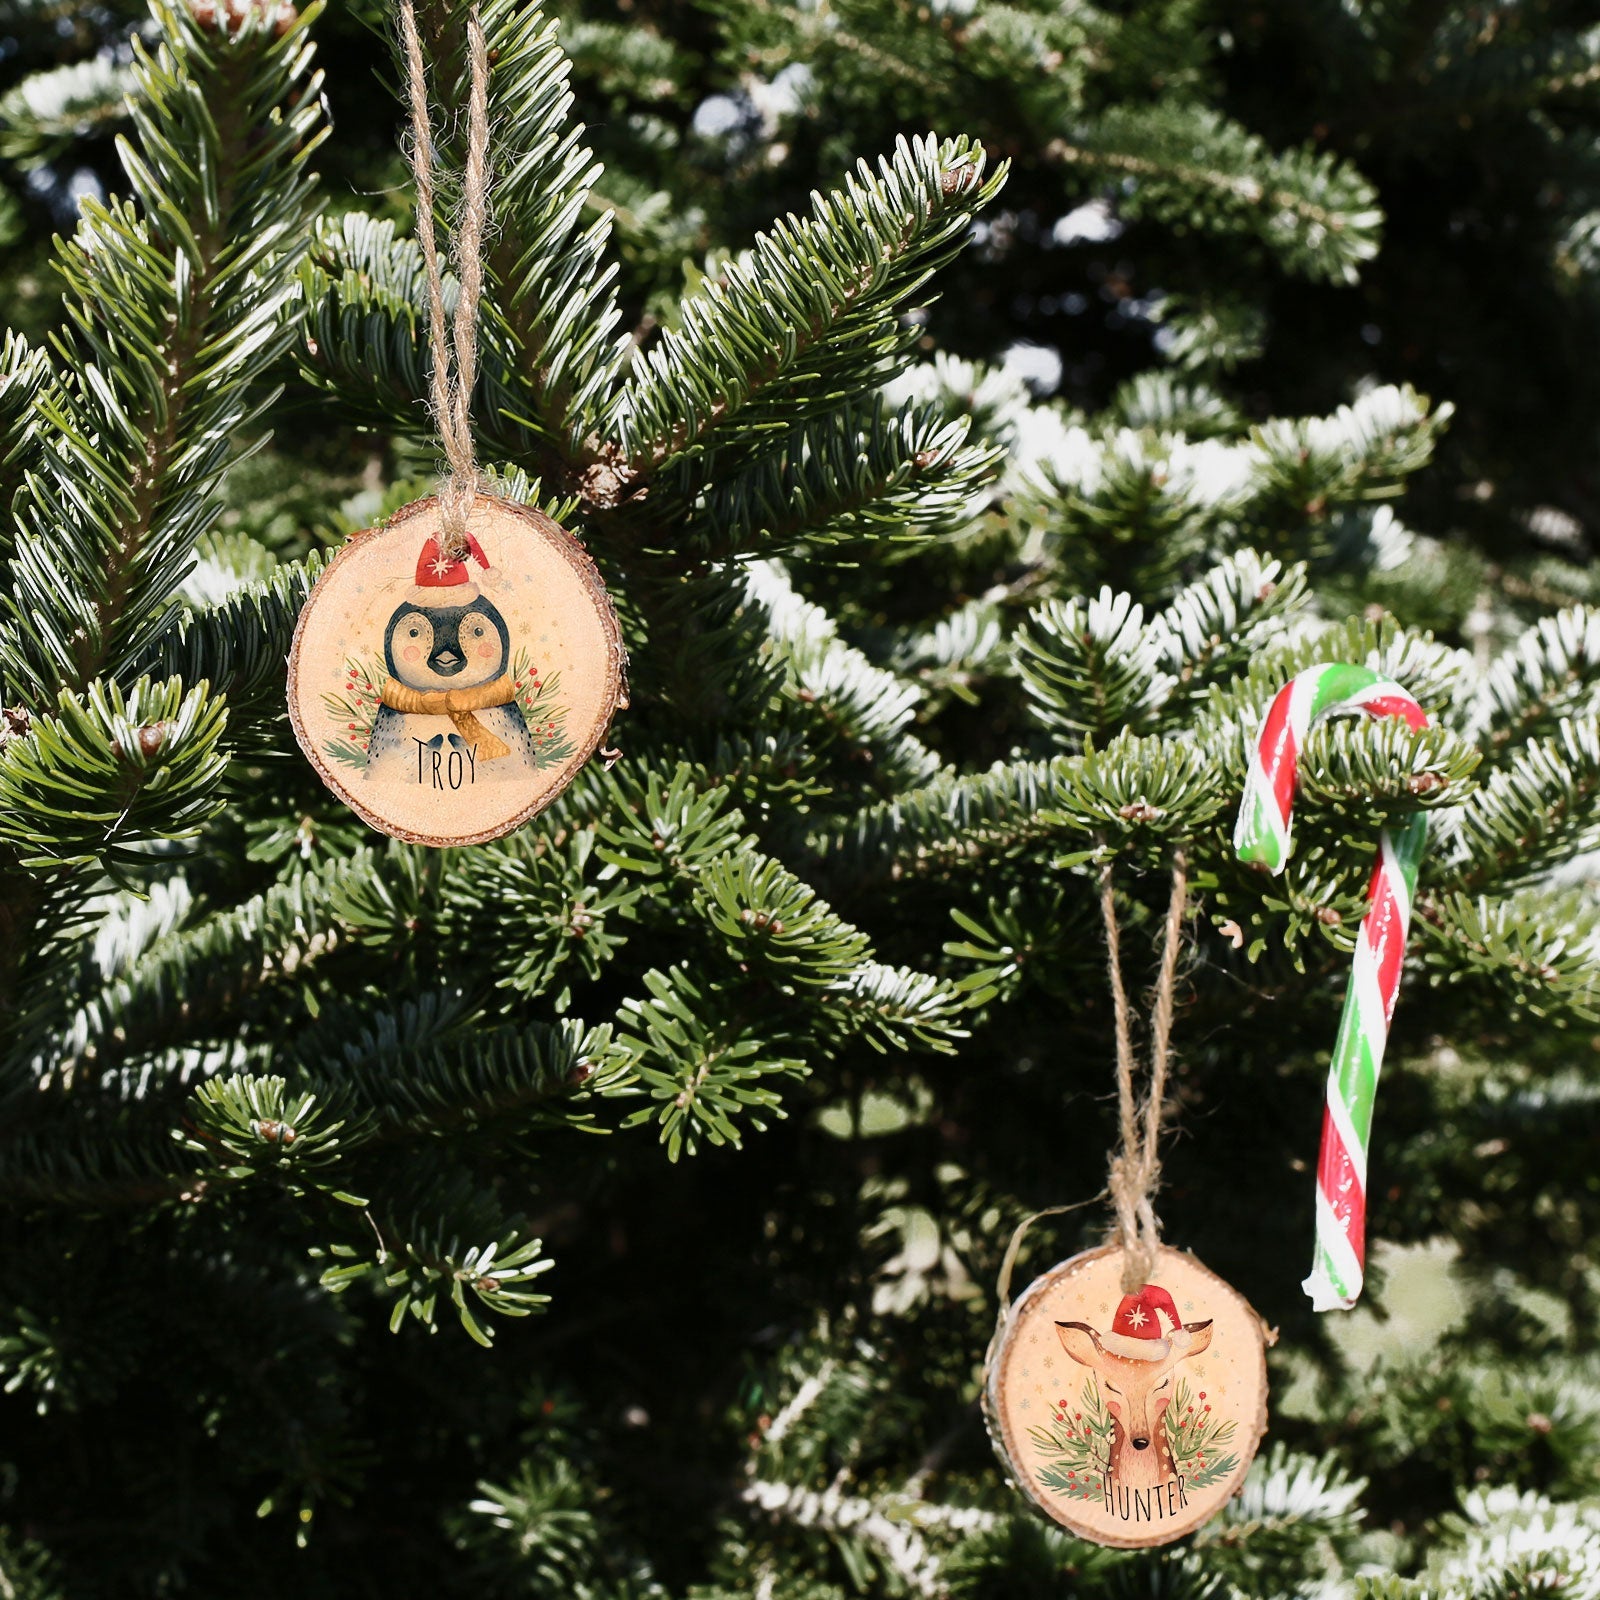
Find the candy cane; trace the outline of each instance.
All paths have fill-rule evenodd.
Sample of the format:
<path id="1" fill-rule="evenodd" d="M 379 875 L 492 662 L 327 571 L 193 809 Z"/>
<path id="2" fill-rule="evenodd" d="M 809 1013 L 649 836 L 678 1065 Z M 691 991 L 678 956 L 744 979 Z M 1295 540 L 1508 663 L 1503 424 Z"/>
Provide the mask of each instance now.
<path id="1" fill-rule="evenodd" d="M 1397 994 L 1414 890 L 1427 838 L 1427 815 L 1419 812 L 1398 828 L 1382 830 L 1330 1068 L 1317 1174 L 1315 1260 L 1303 1287 L 1317 1312 L 1352 1308 L 1360 1294 L 1364 1271 L 1367 1158 L 1375 1093 Z M 1274 699 L 1250 754 L 1249 772 L 1233 839 L 1238 857 L 1276 875 L 1282 871 L 1291 849 L 1291 813 L 1299 756 L 1311 723 L 1329 713 L 1357 710 L 1376 716 L 1400 716 L 1414 729 L 1427 725 L 1426 713 L 1402 687 L 1365 668 L 1337 662 L 1301 671 Z"/>

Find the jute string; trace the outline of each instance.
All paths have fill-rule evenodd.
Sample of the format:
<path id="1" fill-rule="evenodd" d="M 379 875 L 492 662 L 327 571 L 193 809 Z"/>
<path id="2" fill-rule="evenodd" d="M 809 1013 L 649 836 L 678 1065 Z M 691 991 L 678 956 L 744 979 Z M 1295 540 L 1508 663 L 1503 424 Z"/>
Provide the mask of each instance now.
<path id="1" fill-rule="evenodd" d="M 1142 1103 L 1137 1101 L 1134 1084 L 1135 1064 L 1129 1007 L 1121 973 L 1119 936 L 1110 863 L 1101 870 L 1101 907 L 1114 1009 L 1120 1147 L 1110 1162 L 1109 1190 L 1116 1219 L 1116 1238 L 1124 1253 L 1122 1291 L 1131 1294 L 1151 1278 L 1160 1241 L 1160 1227 L 1154 1204 L 1160 1178 L 1159 1143 L 1169 1065 L 1176 971 L 1181 946 L 1187 895 L 1186 858 L 1181 848 L 1174 854 L 1171 891 L 1151 1025 L 1149 1077 Z"/>
<path id="2" fill-rule="evenodd" d="M 1115 1216 L 1115 1238 L 1123 1253 L 1122 1292 L 1133 1293 L 1151 1278 L 1160 1241 L 1160 1226 L 1154 1203 L 1160 1182 L 1159 1145 L 1170 1059 L 1170 1039 L 1175 1006 L 1175 986 L 1187 900 L 1186 858 L 1181 848 L 1174 854 L 1171 890 L 1152 1014 L 1149 1081 L 1142 1102 L 1137 1099 L 1134 1082 L 1136 1070 L 1130 1009 L 1121 971 L 1119 934 L 1110 864 L 1102 869 L 1100 886 L 1114 1014 L 1120 1147 L 1111 1159 L 1108 1186 L 1086 1200 L 1034 1211 L 1016 1226 L 1004 1254 L 997 1282 L 999 1326 L 1003 1326 L 1010 1303 L 1010 1283 L 1024 1236 L 1033 1223 L 1045 1217 L 1070 1213 L 1110 1196 Z"/>
<path id="3" fill-rule="evenodd" d="M 441 555 L 460 560 L 467 552 L 466 524 L 479 484 L 469 412 L 477 367 L 477 324 L 484 277 L 482 242 L 488 216 L 489 166 L 488 95 L 489 56 L 477 4 L 469 8 L 465 28 L 468 69 L 467 146 L 462 175 L 462 196 L 451 238 L 451 251 L 459 288 L 452 324 L 447 325 L 443 279 L 435 228 L 434 150 L 421 41 L 412 0 L 399 0 L 399 24 L 406 65 L 410 118 L 410 158 L 417 188 L 416 227 L 427 276 L 431 365 L 431 405 L 448 469 L 440 484 L 439 499 L 442 522 Z"/>

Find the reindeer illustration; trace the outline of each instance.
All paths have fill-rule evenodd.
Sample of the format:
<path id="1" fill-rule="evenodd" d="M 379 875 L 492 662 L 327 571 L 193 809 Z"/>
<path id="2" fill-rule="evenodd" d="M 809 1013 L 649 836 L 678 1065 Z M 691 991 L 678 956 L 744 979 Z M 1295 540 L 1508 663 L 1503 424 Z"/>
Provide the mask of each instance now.
<path id="1" fill-rule="evenodd" d="M 1205 1351 L 1211 1343 L 1212 1321 L 1183 1324 L 1171 1295 L 1158 1285 L 1144 1285 L 1135 1293 L 1123 1296 L 1110 1331 L 1101 1332 L 1082 1322 L 1057 1322 L 1058 1338 L 1068 1354 L 1095 1374 L 1114 1428 L 1105 1492 L 1106 1508 L 1126 1519 L 1153 1520 L 1174 1514 L 1185 1502 L 1182 1477 L 1175 1470 L 1164 1417 L 1176 1387 L 1175 1367 Z M 1158 1318 L 1166 1316 L 1171 1330 L 1163 1334 Z"/>

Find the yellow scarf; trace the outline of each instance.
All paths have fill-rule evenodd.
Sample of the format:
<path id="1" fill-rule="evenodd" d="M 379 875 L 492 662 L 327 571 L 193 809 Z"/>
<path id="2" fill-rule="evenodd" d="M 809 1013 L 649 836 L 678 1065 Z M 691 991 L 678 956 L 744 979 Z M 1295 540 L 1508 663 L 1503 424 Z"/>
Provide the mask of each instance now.
<path id="1" fill-rule="evenodd" d="M 510 754 L 510 747 L 486 729 L 471 713 L 475 710 L 512 703 L 516 698 L 513 682 L 507 675 L 490 683 L 467 689 L 427 691 L 410 688 L 391 677 L 385 680 L 380 696 L 382 705 L 404 713 L 446 715 L 464 740 L 475 748 L 475 760 L 492 761 Z"/>

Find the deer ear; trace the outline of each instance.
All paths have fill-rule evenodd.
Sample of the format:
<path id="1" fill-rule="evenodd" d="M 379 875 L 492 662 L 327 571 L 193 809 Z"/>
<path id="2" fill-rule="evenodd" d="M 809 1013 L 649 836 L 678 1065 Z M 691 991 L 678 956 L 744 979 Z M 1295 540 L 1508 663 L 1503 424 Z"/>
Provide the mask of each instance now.
<path id="1" fill-rule="evenodd" d="M 1095 1367 L 1102 1352 L 1097 1334 L 1089 1325 L 1077 1322 L 1057 1322 L 1056 1327 L 1059 1339 L 1064 1349 L 1074 1360 L 1086 1366 Z"/>
<path id="2" fill-rule="evenodd" d="M 1185 1325 L 1184 1331 L 1191 1336 L 1191 1341 L 1184 1353 L 1185 1357 L 1197 1356 L 1209 1348 L 1212 1339 L 1213 1321 L 1208 1320 L 1204 1322 Z"/>

